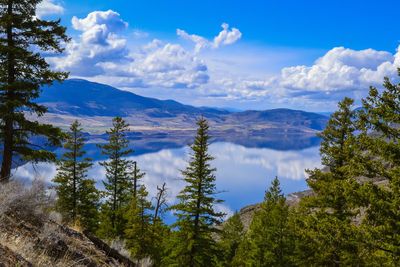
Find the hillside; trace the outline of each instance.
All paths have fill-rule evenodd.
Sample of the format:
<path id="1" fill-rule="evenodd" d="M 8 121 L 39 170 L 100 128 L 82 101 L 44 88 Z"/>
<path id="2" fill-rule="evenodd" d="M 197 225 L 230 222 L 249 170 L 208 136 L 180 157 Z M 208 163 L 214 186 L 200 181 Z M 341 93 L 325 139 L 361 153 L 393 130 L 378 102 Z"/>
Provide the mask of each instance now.
<path id="1" fill-rule="evenodd" d="M 51 220 L 47 220 L 40 227 L 28 221 L 16 217 L 3 215 L 0 221 L 0 266 L 93 266 L 136 266 L 129 259 L 121 255 L 102 241 L 86 232 L 81 233 L 59 224 Z"/>
<path id="2" fill-rule="evenodd" d="M 49 211 L 54 205 L 55 198 L 47 189 L 43 181 L 34 180 L 30 186 L 25 185 L 22 180 L 14 179 L 9 182 L 0 186 L 0 266 L 89 266 L 93 267 L 100 266 L 136 266 L 131 260 L 114 249 L 110 248 L 106 243 L 85 231 L 78 231 L 61 224 L 61 214 Z"/>
<path id="3" fill-rule="evenodd" d="M 171 117 L 184 113 L 188 113 L 194 115 L 207 114 L 207 116 L 211 116 L 215 114 L 224 114 L 228 113 L 227 111 L 209 108 L 197 108 L 188 105 L 184 105 L 173 100 L 160 100 L 141 96 L 127 91 L 119 90 L 113 87 L 80 79 L 70 79 L 60 83 L 55 83 L 51 87 L 43 86 L 43 92 L 37 102 L 45 104 L 48 108 L 50 113 L 67 114 L 77 116 L 117 116 L 126 117 L 131 115 L 136 112 L 144 112 L 150 117 L 158 118 Z"/>
<path id="4" fill-rule="evenodd" d="M 102 134 L 111 124 L 112 117 L 121 116 L 130 124 L 133 135 L 151 138 L 161 134 L 170 141 L 178 139 L 185 139 L 194 135 L 196 127 L 195 123 L 203 115 L 209 122 L 212 135 L 218 140 L 238 143 L 249 140 L 258 146 L 265 144 L 269 146 L 274 146 L 276 142 L 287 142 L 287 149 L 291 147 L 293 139 L 304 140 L 303 144 L 316 143 L 310 139 L 315 138 L 315 133 L 319 131 L 325 127 L 328 117 L 318 114 L 298 110 L 282 109 L 276 109 L 261 111 L 255 111 L 231 112 L 221 109 L 202 107 L 196 107 L 179 103 L 173 100 L 161 100 L 140 96 L 130 92 L 119 90 L 110 86 L 78 79 L 65 80 L 62 84 L 56 83 L 50 87 L 44 87 L 41 95 L 37 102 L 47 106 L 49 112 L 40 119 L 44 122 L 51 123 L 57 126 L 67 128 L 74 120 L 78 118 L 87 132 L 93 135 Z"/>

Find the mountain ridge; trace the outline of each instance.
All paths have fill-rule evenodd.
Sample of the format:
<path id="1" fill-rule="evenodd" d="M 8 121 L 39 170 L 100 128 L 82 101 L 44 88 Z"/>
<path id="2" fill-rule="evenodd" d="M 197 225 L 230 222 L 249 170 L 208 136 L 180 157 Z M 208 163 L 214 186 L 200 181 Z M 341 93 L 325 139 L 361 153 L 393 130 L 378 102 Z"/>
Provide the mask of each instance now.
<path id="1" fill-rule="evenodd" d="M 258 110 L 249 110 L 238 112 L 232 112 L 222 109 L 206 107 L 197 107 L 180 103 L 172 99 L 162 100 L 141 96 L 131 92 L 120 90 L 114 87 L 107 85 L 88 81 L 81 79 L 70 79 L 60 83 L 56 83 L 52 86 L 48 87 L 43 87 L 43 91 L 37 102 L 43 104 L 48 107 L 49 113 L 61 115 L 80 117 L 102 118 L 119 116 L 124 117 L 135 117 L 137 121 L 131 120 L 134 126 L 152 126 L 176 128 L 190 128 L 195 125 L 197 119 L 202 116 L 209 120 L 211 125 L 218 126 L 227 126 L 231 127 L 243 125 L 248 125 L 257 126 L 258 129 L 267 124 L 274 127 L 284 126 L 297 127 L 312 130 L 320 131 L 325 127 L 328 117 L 315 113 L 284 108 L 280 108 L 260 111 Z"/>

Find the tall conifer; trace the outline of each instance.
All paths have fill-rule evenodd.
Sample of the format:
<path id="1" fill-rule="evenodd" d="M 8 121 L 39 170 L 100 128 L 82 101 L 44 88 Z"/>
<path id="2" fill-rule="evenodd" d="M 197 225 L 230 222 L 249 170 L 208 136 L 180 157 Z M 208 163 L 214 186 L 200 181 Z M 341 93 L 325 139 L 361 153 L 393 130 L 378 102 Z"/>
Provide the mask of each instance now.
<path id="1" fill-rule="evenodd" d="M 364 99 L 362 108 L 359 112 L 359 123 L 361 132 L 359 136 L 359 139 L 363 149 L 363 164 L 364 176 L 369 178 L 364 186 L 365 191 L 366 201 L 364 205 L 367 209 L 363 225 L 363 229 L 367 231 L 370 236 L 365 242 L 377 258 L 381 258 L 389 260 L 384 264 L 397 265 L 400 261 L 400 185 L 400 109 L 400 84 L 392 84 L 386 76 L 384 82 L 384 89 L 380 92 L 375 87 L 371 87 L 368 96 Z M 385 179 L 388 183 L 375 183 L 380 179 Z M 400 69 L 398 69 L 400 75 Z"/>
<path id="2" fill-rule="evenodd" d="M 308 171 L 309 175 L 307 183 L 315 194 L 302 199 L 300 209 L 304 216 L 299 228 L 301 237 L 299 241 L 299 264 L 333 266 L 351 265 L 362 262 L 361 257 L 363 252 L 359 242 L 359 232 L 353 221 L 359 213 L 361 190 L 360 183 L 354 178 L 359 174 L 358 164 L 361 154 L 355 134 L 356 128 L 355 119 L 357 114 L 352 109 L 353 99 L 346 98 L 338 104 L 338 111 L 332 114 L 325 129 L 318 136 L 322 138 L 320 152 L 324 169 L 317 168 Z"/>
<path id="3" fill-rule="evenodd" d="M 90 158 L 84 158 L 86 153 L 83 149 L 84 144 L 87 139 L 83 135 L 82 130 L 77 120 L 71 126 L 63 147 L 67 151 L 62 154 L 61 159 L 58 164 L 58 172 L 53 181 L 56 185 L 54 187 L 58 197 L 56 203 L 56 207 L 63 215 L 65 222 L 75 222 L 79 221 L 83 227 L 93 231 L 96 227 L 97 211 L 99 204 L 99 193 L 94 185 L 96 183 L 91 179 L 87 179 L 87 170 L 93 165 Z"/>
<path id="4" fill-rule="evenodd" d="M 56 155 L 38 144 L 32 144 L 30 140 L 32 136 L 46 137 L 48 146 L 61 146 L 60 140 L 61 130 L 50 125 L 27 119 L 24 112 L 28 111 L 41 117 L 46 111 L 45 107 L 34 102 L 39 96 L 42 85 L 51 85 L 53 81 L 61 81 L 67 78 L 67 73 L 61 72 L 54 72 L 49 69 L 49 65 L 41 55 L 41 52 L 61 53 L 63 49 L 59 44 L 68 40 L 65 27 L 60 26 L 60 21 L 48 21 L 40 19 L 36 16 L 36 8 L 40 0 L 1 0 L 0 5 L 0 140 L 3 145 L 2 150 L 2 161 L 0 173 L 0 181 L 7 181 L 10 177 L 12 163 L 14 155 L 20 155 L 26 160 L 40 161 L 55 160 Z"/>
<path id="5" fill-rule="evenodd" d="M 106 132 L 109 136 L 107 144 L 97 146 L 102 149 L 101 154 L 108 156 L 108 160 L 99 163 L 104 167 L 106 172 L 106 181 L 102 181 L 105 187 L 104 194 L 106 198 L 105 202 L 102 206 L 102 213 L 99 233 L 102 237 L 107 238 L 123 237 L 126 224 L 126 220 L 124 214 L 132 198 L 132 176 L 133 161 L 123 158 L 133 153 L 133 150 L 129 148 L 129 141 L 126 136 L 127 131 L 129 131 L 129 125 L 120 117 L 113 118 L 113 128 Z"/>
<path id="6" fill-rule="evenodd" d="M 275 178 L 272 183 L 271 187 L 266 191 L 264 200 L 261 204 L 259 210 L 256 210 L 250 226 L 249 238 L 250 246 L 248 262 L 249 262 L 251 266 L 293 266 L 292 258 L 294 247 L 294 233 L 290 225 L 290 211 L 285 198 L 281 190 L 278 178 Z"/>
<path id="7" fill-rule="evenodd" d="M 214 225 L 219 223 L 224 214 L 215 210 L 215 204 L 223 202 L 213 197 L 216 193 L 215 177 L 214 173 L 216 169 L 211 167 L 210 163 L 214 158 L 208 154 L 209 139 L 212 138 L 208 135 L 209 127 L 206 119 L 200 119 L 197 123 L 198 127 L 197 132 L 194 142 L 190 147 L 192 151 L 188 167 L 182 171 L 186 185 L 184 189 L 177 196 L 179 203 L 168 208 L 173 210 L 177 220 L 174 226 L 178 228 L 176 239 L 171 252 L 171 258 L 178 266 L 212 266 L 216 249 L 216 244 L 211 235 Z"/>
<path id="8" fill-rule="evenodd" d="M 219 235 L 220 239 L 218 245 L 221 251 L 220 255 L 219 266 L 241 266 L 240 262 L 238 262 L 239 255 L 239 248 L 245 238 L 246 233 L 242 222 L 239 213 L 235 212 L 233 216 L 232 216 L 225 222 L 223 227 Z"/>
<path id="9" fill-rule="evenodd" d="M 144 185 L 142 185 L 137 192 L 137 196 L 130 202 L 129 208 L 125 215 L 127 220 L 127 226 L 125 230 L 126 246 L 131 251 L 131 256 L 139 261 L 147 257 L 150 257 L 154 249 L 153 246 L 153 240 L 152 236 L 153 234 L 152 227 L 153 217 L 151 212 L 154 208 L 151 203 L 151 202 L 147 200 L 148 193 Z"/>

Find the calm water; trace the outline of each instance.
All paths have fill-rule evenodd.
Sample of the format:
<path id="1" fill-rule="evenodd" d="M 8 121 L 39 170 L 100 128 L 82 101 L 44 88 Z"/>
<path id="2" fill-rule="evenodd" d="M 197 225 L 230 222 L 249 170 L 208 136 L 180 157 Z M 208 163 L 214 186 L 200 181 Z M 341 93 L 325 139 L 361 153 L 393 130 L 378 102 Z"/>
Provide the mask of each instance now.
<path id="1" fill-rule="evenodd" d="M 318 152 L 319 146 L 314 146 L 297 150 L 279 150 L 267 148 L 249 148 L 241 145 L 225 142 L 217 142 L 210 145 L 209 151 L 215 158 L 212 164 L 217 168 L 216 176 L 217 189 L 222 192 L 217 196 L 226 202 L 218 207 L 229 215 L 236 210 L 240 210 L 242 207 L 262 201 L 266 190 L 275 176 L 279 177 L 284 194 L 307 189 L 304 169 L 320 166 L 320 158 Z M 179 170 L 184 169 L 187 164 L 189 149 L 187 147 L 163 149 L 130 157 L 130 159 L 137 161 L 139 169 L 147 173 L 143 180 L 149 192 L 149 197 L 154 197 L 156 193 L 156 186 L 166 182 L 168 189 L 168 200 L 170 204 L 174 202 L 176 194 L 185 186 Z M 26 164 L 17 168 L 14 172 L 15 177 L 30 180 L 37 176 L 49 182 L 56 175 L 56 167 L 52 164 L 43 163 L 36 166 Z M 93 167 L 89 172 L 89 176 L 96 180 L 98 187 L 102 188 L 101 180 L 105 177 L 103 169 L 96 160 Z M 96 154 L 94 146 L 88 146 L 89 154 Z"/>

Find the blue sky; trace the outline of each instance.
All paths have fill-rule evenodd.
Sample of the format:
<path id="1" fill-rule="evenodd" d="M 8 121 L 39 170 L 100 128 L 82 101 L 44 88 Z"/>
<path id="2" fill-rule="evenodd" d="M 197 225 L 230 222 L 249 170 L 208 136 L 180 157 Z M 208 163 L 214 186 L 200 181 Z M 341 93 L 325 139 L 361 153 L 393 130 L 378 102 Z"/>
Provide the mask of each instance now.
<path id="1" fill-rule="evenodd" d="M 318 111 L 331 111 L 335 109 L 337 101 L 346 96 L 355 98 L 357 103 L 367 94 L 369 85 L 380 86 L 385 75 L 395 79 L 400 62 L 398 30 L 399 26 L 398 13 L 400 2 L 396 1 L 218 1 L 173 1 L 71 0 L 67 1 L 45 0 L 39 8 L 39 16 L 45 18 L 61 18 L 72 39 L 63 55 L 47 59 L 54 68 L 71 72 L 71 77 L 77 77 L 108 84 L 143 95 L 164 99 L 171 98 L 187 104 L 203 106 L 231 107 L 241 109 L 265 109 L 281 107 Z"/>

